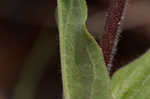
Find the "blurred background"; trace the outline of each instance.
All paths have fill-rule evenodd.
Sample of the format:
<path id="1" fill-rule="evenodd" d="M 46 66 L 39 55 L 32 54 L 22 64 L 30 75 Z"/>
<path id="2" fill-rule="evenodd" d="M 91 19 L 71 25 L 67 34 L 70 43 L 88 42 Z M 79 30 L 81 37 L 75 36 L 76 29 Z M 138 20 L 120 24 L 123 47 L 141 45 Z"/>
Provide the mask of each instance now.
<path id="1" fill-rule="evenodd" d="M 62 99 L 62 85 L 60 68 L 59 47 L 58 31 L 57 26 L 55 20 L 56 0 L 0 0 L 0 99 L 12 99 L 14 91 L 18 81 L 21 79 L 20 76 L 23 70 L 25 62 L 30 56 L 37 56 L 32 54 L 35 48 L 37 42 L 43 33 L 48 33 L 45 34 L 48 41 L 42 41 L 41 45 L 43 49 L 47 49 L 48 55 L 50 55 L 49 60 L 41 71 L 42 72 L 39 77 L 39 81 L 36 87 L 35 99 Z M 150 46 L 150 12 L 149 14 L 150 6 L 150 0 L 129 0 L 128 8 L 127 11 L 122 29 L 123 29 L 122 33 L 119 40 L 118 49 L 113 62 L 113 73 L 121 67 L 127 64 L 140 56 L 148 50 Z M 89 31 L 95 38 L 98 42 L 100 40 L 103 34 L 103 30 L 105 21 L 105 17 L 107 14 L 107 10 L 110 4 L 110 0 L 86 0 L 88 5 L 89 12 L 88 13 L 88 17 L 87 26 Z"/>

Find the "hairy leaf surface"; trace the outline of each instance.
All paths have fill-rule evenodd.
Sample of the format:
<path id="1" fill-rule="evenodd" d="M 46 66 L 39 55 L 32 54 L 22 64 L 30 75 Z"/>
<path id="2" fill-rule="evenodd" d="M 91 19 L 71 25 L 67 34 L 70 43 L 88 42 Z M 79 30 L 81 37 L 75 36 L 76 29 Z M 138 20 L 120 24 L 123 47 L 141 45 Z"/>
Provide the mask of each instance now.
<path id="1" fill-rule="evenodd" d="M 112 79 L 112 91 L 114 99 L 150 99 L 150 52 L 149 50 L 146 54 L 135 61 L 129 64 L 128 65 L 117 72 L 115 73 Z"/>
<path id="2" fill-rule="evenodd" d="M 87 17 L 87 9 L 85 0 L 58 0 L 58 20 L 60 36 L 60 46 L 62 71 L 63 79 L 64 93 L 65 99 L 112 99 L 111 96 L 111 87 L 109 77 L 107 72 L 106 67 L 104 64 L 104 60 L 102 55 L 101 50 L 96 42 L 87 31 L 85 26 Z"/>

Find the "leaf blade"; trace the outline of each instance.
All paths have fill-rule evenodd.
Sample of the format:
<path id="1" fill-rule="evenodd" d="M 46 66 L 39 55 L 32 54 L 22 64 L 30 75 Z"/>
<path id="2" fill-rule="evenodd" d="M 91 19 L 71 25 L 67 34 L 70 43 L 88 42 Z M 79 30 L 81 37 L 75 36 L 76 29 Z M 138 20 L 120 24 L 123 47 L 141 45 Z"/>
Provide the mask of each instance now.
<path id="1" fill-rule="evenodd" d="M 85 0 L 58 0 L 58 20 L 60 36 L 60 46 L 61 58 L 62 70 L 63 82 L 65 99 L 111 99 L 110 82 L 109 78 L 104 62 L 102 55 L 101 50 L 98 45 L 95 41 L 87 31 L 85 27 L 85 25 L 87 17 L 87 9 Z"/>
<path id="2" fill-rule="evenodd" d="M 149 72 L 150 68 L 149 64 L 150 52 L 149 50 L 147 53 L 135 61 L 129 64 L 128 65 L 117 72 L 115 74 L 112 79 L 112 89 L 113 97 L 116 99 L 149 99 L 150 97 L 149 95 L 150 93 L 149 87 L 150 83 L 150 74 Z"/>

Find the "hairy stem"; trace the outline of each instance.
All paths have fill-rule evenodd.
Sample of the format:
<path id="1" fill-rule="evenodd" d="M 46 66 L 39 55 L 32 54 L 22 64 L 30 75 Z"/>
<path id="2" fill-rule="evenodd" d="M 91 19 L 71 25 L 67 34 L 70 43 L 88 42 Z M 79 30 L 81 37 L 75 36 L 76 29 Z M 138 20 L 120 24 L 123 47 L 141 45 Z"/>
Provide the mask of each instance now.
<path id="1" fill-rule="evenodd" d="M 104 29 L 104 33 L 101 41 L 101 45 L 103 52 L 106 66 L 107 66 L 109 72 L 111 71 L 113 58 L 114 58 L 114 55 L 116 51 L 116 47 L 118 42 L 119 36 L 121 32 L 121 25 L 124 18 L 126 7 L 127 9 L 128 0 L 111 0 L 110 8 L 109 8 L 107 17 L 106 18 L 105 28 Z"/>

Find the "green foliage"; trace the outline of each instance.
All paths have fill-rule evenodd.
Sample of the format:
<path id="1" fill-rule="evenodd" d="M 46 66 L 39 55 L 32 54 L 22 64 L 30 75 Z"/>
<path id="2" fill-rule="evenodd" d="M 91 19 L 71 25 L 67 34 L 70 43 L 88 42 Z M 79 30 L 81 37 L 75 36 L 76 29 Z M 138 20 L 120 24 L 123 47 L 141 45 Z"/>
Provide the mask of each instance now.
<path id="1" fill-rule="evenodd" d="M 149 65 L 150 51 L 143 56 L 119 70 L 113 75 L 112 80 L 110 80 L 104 61 L 101 49 L 92 36 L 88 32 L 86 28 L 87 12 L 87 8 L 85 0 L 57 0 L 58 6 L 56 15 L 57 17 L 57 21 L 59 28 L 60 49 L 61 59 L 62 72 L 64 95 L 65 99 L 149 99 L 150 89 L 149 87 L 150 83 L 150 67 Z M 14 99 L 33 99 L 34 97 L 36 88 L 41 76 L 49 61 L 55 53 L 55 48 L 51 48 L 49 45 L 53 43 L 50 39 L 46 33 L 40 35 L 38 40 L 37 40 L 36 44 L 31 53 L 28 60 L 25 62 L 25 66 L 22 74 L 20 79 L 17 84 L 15 91 Z M 109 43 L 116 42 L 114 40 L 109 41 L 109 36 L 108 38 L 108 46 L 105 48 L 109 47 Z M 117 11 L 113 10 L 112 14 L 116 17 L 115 12 Z M 124 7 L 125 2 L 122 1 L 121 6 Z M 119 0 L 114 4 L 118 4 Z M 112 22 L 111 14 L 110 19 Z M 120 14 L 123 10 L 120 10 Z M 109 23 L 108 26 L 112 26 Z M 116 6 L 113 7 L 116 8 Z M 112 18 L 115 19 L 117 18 Z M 112 35 L 107 35 L 110 36 Z M 108 54 L 110 53 L 105 53 Z"/>
<path id="2" fill-rule="evenodd" d="M 60 36 L 61 63 L 62 67 L 63 82 L 64 92 L 65 99 L 112 99 L 111 94 L 111 86 L 108 74 L 106 69 L 101 51 L 98 44 L 96 42 L 87 31 L 85 27 L 85 25 L 87 17 L 87 9 L 86 5 L 85 0 L 58 0 L 58 20 Z"/>
<path id="3" fill-rule="evenodd" d="M 128 65 L 117 72 L 115 74 L 112 79 L 112 92 L 114 99 L 150 99 L 150 59 L 150 52 L 149 50 L 146 54 L 135 61 L 129 64 Z"/>
<path id="4" fill-rule="evenodd" d="M 34 46 L 29 56 L 28 55 L 26 62 L 25 60 L 23 71 L 20 76 L 19 80 L 16 85 L 16 89 L 15 90 L 13 99 L 34 99 L 37 86 L 38 86 L 39 82 L 44 71 L 47 67 L 49 63 L 55 54 L 56 52 L 56 46 L 51 47 L 55 38 L 53 40 L 50 34 L 49 36 L 49 33 L 44 32 L 46 33 L 41 33 L 36 41 Z"/>

